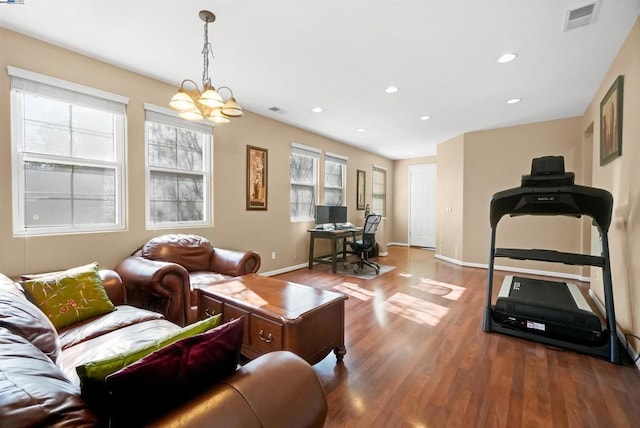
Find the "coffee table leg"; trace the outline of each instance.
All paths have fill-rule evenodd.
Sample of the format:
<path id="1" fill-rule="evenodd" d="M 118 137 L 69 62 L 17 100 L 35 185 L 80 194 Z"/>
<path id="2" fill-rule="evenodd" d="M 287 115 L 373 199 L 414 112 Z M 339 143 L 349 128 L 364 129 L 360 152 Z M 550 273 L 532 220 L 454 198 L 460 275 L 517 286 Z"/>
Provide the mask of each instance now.
<path id="1" fill-rule="evenodd" d="M 334 351 L 333 351 L 336 356 L 337 362 L 340 363 L 344 360 L 343 359 L 347 352 L 345 347 L 344 346 L 339 348 L 334 348 Z"/>

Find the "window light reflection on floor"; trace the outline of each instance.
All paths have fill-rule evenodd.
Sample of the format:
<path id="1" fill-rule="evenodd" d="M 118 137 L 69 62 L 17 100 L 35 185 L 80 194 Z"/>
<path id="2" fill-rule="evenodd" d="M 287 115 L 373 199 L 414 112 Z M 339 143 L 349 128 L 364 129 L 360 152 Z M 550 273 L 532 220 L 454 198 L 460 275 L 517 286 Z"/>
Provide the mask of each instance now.
<path id="1" fill-rule="evenodd" d="M 334 290 L 340 291 L 346 294 L 351 297 L 364 301 L 369 301 L 375 296 L 375 292 L 370 290 L 365 289 L 360 287 L 356 284 L 347 282 L 343 282 L 343 283 L 332 288 L 336 289 Z"/>
<path id="2" fill-rule="evenodd" d="M 411 286 L 412 288 L 445 298 L 451 300 L 458 300 L 466 289 L 462 287 L 451 284 L 441 282 L 426 278 L 421 278 L 419 284 Z"/>
<path id="3" fill-rule="evenodd" d="M 393 313 L 420 324 L 432 326 L 436 326 L 439 322 L 448 313 L 449 308 L 402 293 L 397 293 L 387 299 L 385 309 L 389 312 Z"/>

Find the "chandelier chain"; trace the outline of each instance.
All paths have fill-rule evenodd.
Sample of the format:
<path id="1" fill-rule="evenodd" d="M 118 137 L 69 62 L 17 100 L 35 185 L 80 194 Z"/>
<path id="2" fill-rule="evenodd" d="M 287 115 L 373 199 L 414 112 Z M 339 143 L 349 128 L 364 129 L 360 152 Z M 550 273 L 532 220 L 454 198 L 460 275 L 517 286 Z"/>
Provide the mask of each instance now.
<path id="1" fill-rule="evenodd" d="M 213 55 L 211 45 L 208 40 L 208 26 L 209 22 L 205 20 L 204 29 L 204 44 L 202 52 L 203 56 L 203 61 L 204 65 L 202 79 L 203 85 L 205 88 L 211 86 L 211 80 L 209 74 L 209 53 L 213 59 Z"/>

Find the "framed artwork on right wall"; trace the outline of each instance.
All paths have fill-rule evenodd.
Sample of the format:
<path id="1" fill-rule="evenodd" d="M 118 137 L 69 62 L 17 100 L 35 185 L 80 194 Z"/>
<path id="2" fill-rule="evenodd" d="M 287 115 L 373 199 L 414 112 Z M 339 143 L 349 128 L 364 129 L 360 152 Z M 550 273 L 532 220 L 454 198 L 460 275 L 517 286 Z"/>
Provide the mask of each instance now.
<path id="1" fill-rule="evenodd" d="M 356 210 L 365 210 L 366 186 L 366 172 L 362 170 L 357 170 L 357 197 Z"/>
<path id="2" fill-rule="evenodd" d="M 600 104 L 600 165 L 603 166 L 622 155 L 623 92 L 623 87 L 624 75 L 619 75 L 614 82 L 603 99 Z"/>

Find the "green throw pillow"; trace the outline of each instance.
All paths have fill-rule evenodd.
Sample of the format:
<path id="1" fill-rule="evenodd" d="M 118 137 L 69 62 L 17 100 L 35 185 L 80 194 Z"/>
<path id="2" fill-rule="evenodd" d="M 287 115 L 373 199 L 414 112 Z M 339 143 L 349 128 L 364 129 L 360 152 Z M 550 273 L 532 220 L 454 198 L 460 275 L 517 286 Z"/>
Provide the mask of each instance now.
<path id="1" fill-rule="evenodd" d="M 205 332 L 217 326 L 220 322 L 222 314 L 218 314 L 184 327 L 180 330 L 143 347 L 100 360 L 87 363 L 75 368 L 81 381 L 81 387 L 85 382 L 92 381 L 103 382 L 107 376 L 148 355 L 155 351 L 179 340 Z"/>
<path id="2" fill-rule="evenodd" d="M 31 301 L 37 305 L 51 321 L 57 330 L 86 319 L 113 311 L 115 307 L 109 298 L 98 274 L 98 263 L 93 263 L 48 275 L 44 275 L 21 282 Z"/>

